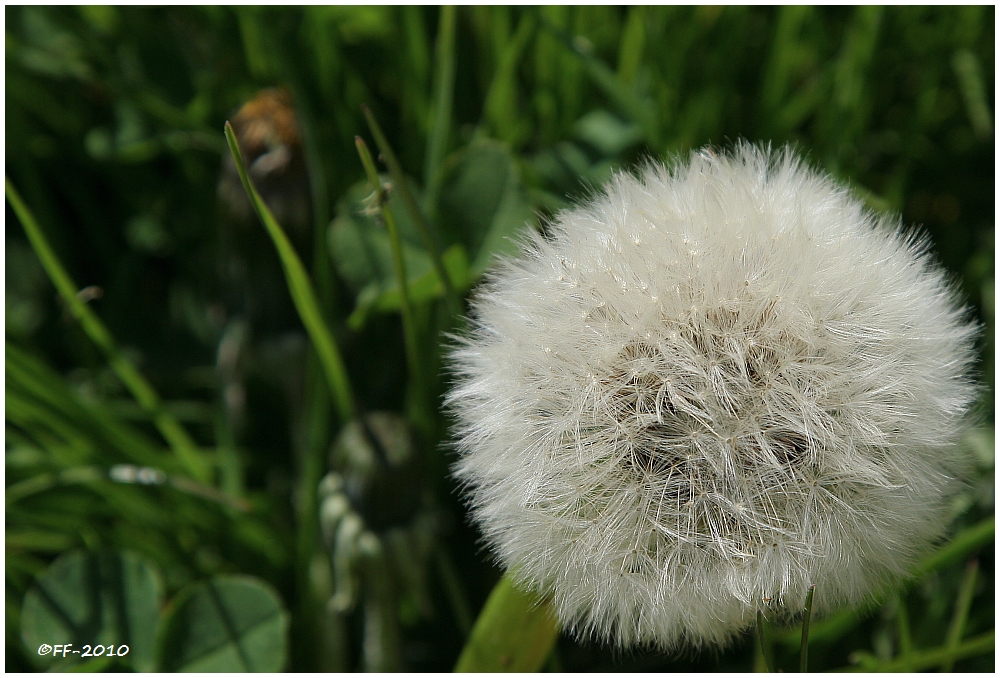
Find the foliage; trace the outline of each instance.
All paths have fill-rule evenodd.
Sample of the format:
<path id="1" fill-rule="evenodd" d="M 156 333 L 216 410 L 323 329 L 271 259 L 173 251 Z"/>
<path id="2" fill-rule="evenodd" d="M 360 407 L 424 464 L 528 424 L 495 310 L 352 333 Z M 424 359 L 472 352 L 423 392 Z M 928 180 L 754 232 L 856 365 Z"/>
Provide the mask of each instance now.
<path id="1" fill-rule="evenodd" d="M 739 138 L 794 144 L 815 164 L 848 181 L 872 208 L 900 212 L 907 224 L 920 224 L 982 325 L 982 427 L 967 439 L 972 479 L 953 511 L 957 547 L 944 546 L 900 593 L 870 608 L 811 623 L 810 668 L 992 670 L 994 608 L 993 489 L 994 291 L 993 8 L 507 7 L 310 7 L 302 8 L 6 7 L 6 172 L 10 182 L 6 236 L 7 670 L 49 668 L 33 646 L 75 631 L 45 612 L 39 590 L 93 621 L 93 642 L 119 635 L 129 609 L 99 616 L 68 593 L 84 585 L 96 600 L 156 601 L 160 622 L 152 645 L 133 644 L 129 661 L 103 660 L 91 668 L 182 668 L 202 656 L 229 670 L 451 669 L 499 574 L 479 547 L 451 477 L 439 347 L 462 325 L 457 309 L 498 252 L 510 251 L 524 222 L 534 227 L 621 168 L 709 143 L 727 145 Z M 295 103 L 299 135 L 286 145 L 306 166 L 298 179 L 278 183 L 241 139 L 250 175 L 286 235 L 286 246 L 250 212 L 223 135 L 223 123 L 263 88 L 284 87 Z M 762 663 L 749 636 L 727 650 L 675 657 L 644 651 L 623 656 L 597 644 L 561 638 L 545 665 L 552 669 L 745 670 Z M 798 630 L 767 629 L 765 648 L 772 666 L 791 670 L 798 659 Z M 383 190 L 373 192 L 354 143 L 359 134 L 373 151 Z M 204 633 L 185 615 L 214 608 L 206 619 Z M 385 133 L 373 134 L 363 104 Z"/>

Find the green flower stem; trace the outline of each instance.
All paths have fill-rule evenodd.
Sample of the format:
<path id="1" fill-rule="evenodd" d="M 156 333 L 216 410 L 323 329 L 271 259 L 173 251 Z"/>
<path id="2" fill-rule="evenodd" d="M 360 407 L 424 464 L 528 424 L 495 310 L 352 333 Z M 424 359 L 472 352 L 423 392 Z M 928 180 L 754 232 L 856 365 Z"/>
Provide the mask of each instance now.
<path id="1" fill-rule="evenodd" d="M 908 662 L 913 653 L 913 645 L 909 619 L 908 610 L 905 599 L 901 592 L 897 592 L 895 600 L 898 643 L 898 661 L 903 662 L 904 671 L 911 672 Z"/>
<path id="2" fill-rule="evenodd" d="M 808 672 L 808 650 L 809 630 L 813 600 L 815 589 L 815 584 L 809 587 L 806 597 L 804 617 L 803 616 L 800 652 L 800 658 L 799 669 L 802 674 Z"/>
<path id="3" fill-rule="evenodd" d="M 443 262 L 428 225 L 410 190 L 401 166 L 381 128 L 371 111 L 366 105 L 362 109 L 380 152 L 388 168 L 395 187 L 399 191 L 411 219 L 416 226 L 436 272 L 442 283 L 446 297 L 451 305 L 453 313 L 457 313 L 460 308 L 457 294 L 444 266 Z"/>
<path id="4" fill-rule="evenodd" d="M 765 620 L 762 611 L 758 609 L 756 613 L 756 633 L 758 642 L 757 647 L 757 655 L 755 659 L 755 672 L 773 672 L 768 659 L 769 650 L 766 635 Z"/>
<path id="5" fill-rule="evenodd" d="M 355 137 L 355 144 L 369 181 L 372 185 L 375 196 L 375 205 L 387 229 L 391 246 L 394 270 L 400 290 L 401 308 L 407 357 L 410 373 L 416 392 L 418 402 L 422 405 L 425 393 L 422 366 L 420 359 L 419 343 L 414 320 L 414 311 L 410 297 L 402 245 L 395 219 L 387 203 L 387 198 L 378 176 L 374 161 L 366 144 L 361 137 Z"/>
<path id="6" fill-rule="evenodd" d="M 336 344 L 324 320 L 308 275 L 294 248 L 249 179 L 236 137 L 230 124 L 226 121 L 225 134 L 241 180 L 253 207 L 275 245 L 284 269 L 287 283 L 294 303 L 318 355 L 339 415 L 344 422 L 352 419 L 355 413 L 355 402 L 344 364 Z"/>
<path id="7" fill-rule="evenodd" d="M 454 53 L 456 14 L 456 8 L 452 6 L 443 6 L 440 11 L 439 26 L 436 46 L 433 114 L 433 123 L 425 160 L 424 178 L 426 187 L 425 202 L 425 209 L 429 214 L 434 212 L 440 179 L 439 175 L 444 156 L 450 129 L 454 89 L 455 67 Z"/>
<path id="8" fill-rule="evenodd" d="M 964 574 L 955 608 L 954 614 L 947 634 L 946 647 L 953 652 L 959 645 L 965 629 L 965 625 L 970 611 L 978 573 L 978 560 L 973 560 L 968 565 Z M 955 658 L 951 656 L 940 666 L 940 672 L 949 673 L 953 671 Z"/>
<path id="9" fill-rule="evenodd" d="M 104 354 L 110 366 L 138 403 L 150 416 L 155 426 L 191 476 L 201 481 L 208 481 L 211 475 L 210 464 L 198 449 L 195 443 L 175 417 L 165 410 L 157 393 L 134 365 L 124 356 L 110 332 L 93 310 L 77 296 L 77 287 L 49 244 L 30 210 L 20 197 L 9 178 L 5 177 L 5 189 L 7 198 L 24 229 L 47 274 L 72 314 L 80 323 L 85 332 Z"/>

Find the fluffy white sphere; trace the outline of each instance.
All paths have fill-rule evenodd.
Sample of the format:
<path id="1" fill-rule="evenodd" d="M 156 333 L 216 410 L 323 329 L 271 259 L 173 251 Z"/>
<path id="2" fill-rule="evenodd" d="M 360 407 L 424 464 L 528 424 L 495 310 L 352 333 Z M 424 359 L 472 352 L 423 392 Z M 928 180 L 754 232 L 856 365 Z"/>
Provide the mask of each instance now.
<path id="1" fill-rule="evenodd" d="M 799 612 L 809 586 L 816 583 L 814 614 L 859 603 L 907 570 L 941 531 L 944 509 L 962 465 L 955 448 L 976 390 L 969 376 L 975 330 L 922 241 L 900 232 L 897 220 L 875 216 L 833 179 L 805 168 L 793 154 L 741 145 L 729 156 L 703 150 L 671 168 L 649 165 L 638 177 L 620 173 L 591 201 L 557 216 L 544 235 L 532 235 L 520 255 L 500 263 L 473 302 L 473 329 L 451 352 L 456 383 L 447 400 L 457 421 L 458 477 L 466 484 L 474 516 L 499 560 L 525 585 L 552 597 L 559 619 L 575 632 L 630 646 L 722 643 L 752 623 L 758 609 L 781 616 Z"/>

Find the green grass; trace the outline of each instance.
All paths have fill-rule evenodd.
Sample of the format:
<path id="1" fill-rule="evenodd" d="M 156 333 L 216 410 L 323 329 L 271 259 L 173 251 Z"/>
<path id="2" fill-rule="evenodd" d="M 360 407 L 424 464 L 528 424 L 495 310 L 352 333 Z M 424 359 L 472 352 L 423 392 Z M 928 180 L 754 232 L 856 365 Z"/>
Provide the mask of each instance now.
<path id="1" fill-rule="evenodd" d="M 954 505 L 949 537 L 898 594 L 868 608 L 810 622 L 809 668 L 993 670 L 994 135 L 994 8 L 542 7 L 312 7 L 302 8 L 8 7 L 6 11 L 6 284 L 7 669 L 46 668 L 22 641 L 22 603 L 55 558 L 75 549 L 135 552 L 163 579 L 165 601 L 223 575 L 246 575 L 268 582 L 291 615 L 286 670 L 452 669 L 467 639 L 493 631 L 472 626 L 500 575 L 483 551 L 451 477 L 441 346 L 461 327 L 465 301 L 493 255 L 511 248 L 510 237 L 590 192 L 616 169 L 742 138 L 796 146 L 811 162 L 848 182 L 875 210 L 892 210 L 927 235 L 982 327 L 980 428 L 965 442 L 975 462 L 970 482 Z M 673 656 L 647 651 L 622 652 L 561 636 L 543 666 L 555 670 L 750 670 L 766 656 L 775 669 L 794 670 L 799 661 L 800 630 L 768 628 L 763 650 L 749 634 L 731 648 Z M 224 123 L 261 88 L 284 86 L 296 103 L 301 171 L 284 186 L 264 178 L 243 149 L 250 175 L 229 168 Z M 339 515 L 316 493 L 321 481 L 344 488 L 350 510 Z M 163 483 L 123 482 L 125 467 L 160 469 Z M 351 608 L 332 612 L 327 600 L 350 589 L 357 593 Z M 247 175 L 263 200 L 239 202 Z M 374 158 L 367 174 L 357 150 L 362 144 Z"/>

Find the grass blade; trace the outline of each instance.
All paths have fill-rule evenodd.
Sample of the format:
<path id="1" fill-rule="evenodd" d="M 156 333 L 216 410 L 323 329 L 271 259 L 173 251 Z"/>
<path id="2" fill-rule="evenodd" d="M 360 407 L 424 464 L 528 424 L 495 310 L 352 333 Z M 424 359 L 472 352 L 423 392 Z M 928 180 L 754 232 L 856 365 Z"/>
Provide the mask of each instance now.
<path id="1" fill-rule="evenodd" d="M 913 572 L 913 578 L 918 579 L 929 573 L 943 568 L 951 564 L 962 560 L 981 546 L 992 541 L 995 535 L 995 518 L 989 518 L 972 527 L 966 529 L 960 532 L 948 543 L 923 561 Z"/>
<path id="2" fill-rule="evenodd" d="M 440 179 L 439 174 L 444 157 L 450 129 L 454 90 L 455 68 L 454 54 L 456 11 L 455 6 L 443 6 L 440 11 L 439 27 L 436 47 L 434 85 L 434 97 L 432 113 L 433 122 L 425 159 L 424 182 L 426 187 L 425 210 L 431 215 L 436 208 L 436 198 Z"/>
<path id="3" fill-rule="evenodd" d="M 581 60 L 590 79 L 618 108 L 640 126 L 644 133 L 646 139 L 653 148 L 658 148 L 660 143 L 659 132 L 655 119 L 655 112 L 649 103 L 640 98 L 620 80 L 618 75 L 600 59 L 582 46 L 578 41 L 574 41 L 564 30 L 543 19 L 542 26 L 550 33 L 571 53 Z"/>
<path id="4" fill-rule="evenodd" d="M 318 355 L 339 414 L 344 422 L 353 418 L 355 411 L 354 398 L 342 358 L 330 332 L 323 319 L 314 290 L 304 267 L 294 248 L 249 179 L 235 134 L 230 124 L 226 121 L 225 134 L 242 183 L 253 207 L 275 245 L 284 269 L 287 283 L 294 303 Z"/>
<path id="5" fill-rule="evenodd" d="M 964 559 L 995 538 L 995 518 L 991 517 L 956 534 L 954 538 L 922 561 L 912 572 L 908 582 L 912 583 L 918 581 L 928 574 Z M 859 609 L 847 609 L 833 615 L 811 626 L 810 633 L 813 640 L 821 640 L 828 642 L 841 636 L 855 626 L 857 621 L 885 601 L 881 597 L 870 606 Z M 777 639 L 784 644 L 793 646 L 800 641 L 799 634 L 793 629 L 782 632 Z"/>
<path id="6" fill-rule="evenodd" d="M 915 672 L 925 670 L 940 664 L 945 661 L 954 661 L 993 652 L 995 644 L 995 631 L 990 631 L 973 638 L 952 649 L 945 647 L 940 647 L 929 650 L 915 652 L 908 656 L 883 663 L 878 663 L 856 667 L 849 667 L 839 670 L 847 672 L 897 672 L 910 671 Z"/>
<path id="7" fill-rule="evenodd" d="M 124 356 L 110 332 L 93 310 L 77 297 L 77 287 L 49 244 L 30 210 L 20 197 L 10 180 L 5 177 L 5 189 L 7 198 L 24 229 L 47 274 L 72 314 L 80 323 L 85 332 L 104 354 L 111 368 L 137 401 L 150 415 L 154 424 L 188 472 L 195 478 L 206 482 L 211 475 L 209 464 L 181 424 L 169 413 L 164 410 L 158 394 L 132 363 Z"/>
<path id="8" fill-rule="evenodd" d="M 77 440 L 86 440 L 100 450 L 115 449 L 126 459 L 146 466 L 163 466 L 173 473 L 184 472 L 184 468 L 176 457 L 171 457 L 139 430 L 118 418 L 109 415 L 107 410 L 81 401 L 52 369 L 9 343 L 5 351 L 5 366 L 8 403 L 29 399 L 38 404 L 45 427 L 52 428 L 64 422 L 73 427 Z M 14 412 L 8 407 L 9 418 Z M 112 460 L 105 456 L 104 461 Z"/>

